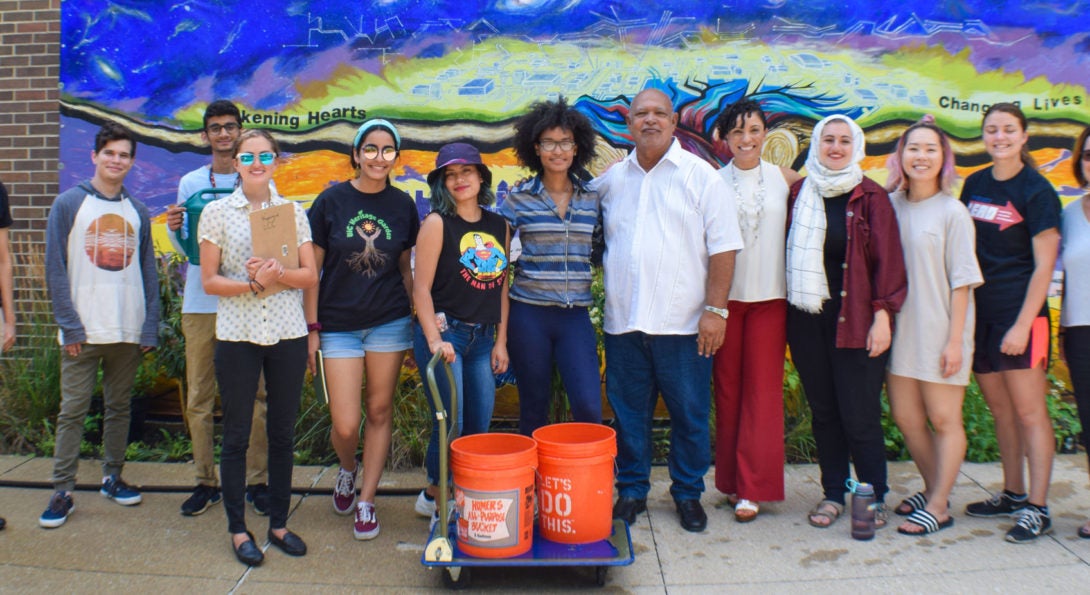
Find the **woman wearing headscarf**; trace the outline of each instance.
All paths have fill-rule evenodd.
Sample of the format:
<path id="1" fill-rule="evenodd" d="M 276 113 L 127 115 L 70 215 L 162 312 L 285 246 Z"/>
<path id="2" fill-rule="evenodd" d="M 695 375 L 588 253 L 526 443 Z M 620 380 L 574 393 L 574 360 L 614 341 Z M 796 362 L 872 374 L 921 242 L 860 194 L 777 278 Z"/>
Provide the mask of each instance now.
<path id="1" fill-rule="evenodd" d="M 892 333 L 892 320 L 906 298 L 907 281 L 896 216 L 885 189 L 863 175 L 860 164 L 866 154 L 862 128 L 845 115 L 832 115 L 815 125 L 806 163 L 807 177 L 793 185 L 789 207 L 786 263 L 788 311 L 787 338 L 812 414 L 812 426 L 818 453 L 824 497 L 809 513 L 809 524 L 821 528 L 829 527 L 843 511 L 851 461 L 859 481 L 872 484 L 879 504 L 888 491 L 880 396 Z M 879 526 L 885 525 L 884 508 L 879 508 Z"/>

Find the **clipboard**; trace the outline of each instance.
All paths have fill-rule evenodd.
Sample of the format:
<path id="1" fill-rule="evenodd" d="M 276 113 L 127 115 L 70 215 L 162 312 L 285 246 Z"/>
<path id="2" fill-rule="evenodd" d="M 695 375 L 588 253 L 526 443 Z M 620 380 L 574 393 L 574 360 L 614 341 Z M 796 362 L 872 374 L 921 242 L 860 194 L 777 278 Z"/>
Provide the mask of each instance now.
<path id="1" fill-rule="evenodd" d="M 315 394 L 321 398 L 323 403 L 328 406 L 329 400 L 325 379 L 324 360 L 322 350 L 318 349 L 315 355 L 316 368 L 313 377 L 313 385 Z"/>
<path id="2" fill-rule="evenodd" d="M 250 212 L 250 219 L 253 255 L 260 258 L 275 258 L 285 269 L 293 269 L 299 267 L 298 246 L 294 208 L 294 203 L 290 202 Z M 278 282 L 265 289 L 267 296 L 289 288 Z"/>

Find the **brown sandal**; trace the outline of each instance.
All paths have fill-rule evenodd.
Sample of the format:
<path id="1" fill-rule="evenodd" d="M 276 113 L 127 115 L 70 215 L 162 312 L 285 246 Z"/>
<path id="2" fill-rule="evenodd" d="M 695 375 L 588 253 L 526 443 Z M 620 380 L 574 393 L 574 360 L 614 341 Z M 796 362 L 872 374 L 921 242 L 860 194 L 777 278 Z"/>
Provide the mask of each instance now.
<path id="1" fill-rule="evenodd" d="M 808 520 L 810 525 L 818 528 L 829 528 L 840 517 L 844 510 L 844 506 L 837 502 L 829 500 L 821 500 L 808 514 Z M 828 522 L 821 522 L 814 519 L 824 519 Z"/>

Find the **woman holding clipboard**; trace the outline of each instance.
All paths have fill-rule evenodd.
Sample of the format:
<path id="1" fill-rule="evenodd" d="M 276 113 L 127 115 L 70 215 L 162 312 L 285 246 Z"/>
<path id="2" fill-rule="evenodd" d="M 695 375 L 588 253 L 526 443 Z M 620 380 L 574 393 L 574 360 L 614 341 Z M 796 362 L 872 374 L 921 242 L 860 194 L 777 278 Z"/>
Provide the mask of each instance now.
<path id="1" fill-rule="evenodd" d="M 263 370 L 267 383 L 268 472 L 270 501 L 268 540 L 287 554 L 299 557 L 307 552 L 303 540 L 286 529 L 293 464 L 294 429 L 307 362 L 307 332 L 303 309 L 302 290 L 316 284 L 317 276 L 309 224 L 301 206 L 293 205 L 298 268 L 285 267 L 278 259 L 255 257 L 251 213 L 292 203 L 275 194 L 270 185 L 280 151 L 277 142 L 264 130 L 248 130 L 241 135 L 235 150 L 235 164 L 241 183 L 232 195 L 209 204 L 202 214 L 199 227 L 202 280 L 206 293 L 220 297 L 217 311 L 215 365 L 222 400 L 224 436 L 221 457 L 221 476 L 224 503 L 233 550 L 240 562 L 252 566 L 262 563 L 264 556 L 246 527 L 244 501 L 247 449 L 258 377 Z"/>

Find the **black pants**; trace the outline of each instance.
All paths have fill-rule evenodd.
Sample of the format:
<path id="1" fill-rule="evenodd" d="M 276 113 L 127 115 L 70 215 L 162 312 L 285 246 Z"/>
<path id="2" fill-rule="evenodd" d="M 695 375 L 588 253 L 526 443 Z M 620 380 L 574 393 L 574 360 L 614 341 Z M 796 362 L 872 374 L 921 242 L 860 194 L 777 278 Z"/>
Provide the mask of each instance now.
<path id="1" fill-rule="evenodd" d="M 267 418 L 269 505 L 270 529 L 285 528 L 289 508 L 293 465 L 294 427 L 298 413 L 307 360 L 307 336 L 267 346 L 246 342 L 217 341 L 214 359 L 217 379 L 223 407 L 223 440 L 220 471 L 224 505 L 230 534 L 246 532 L 245 515 L 246 456 L 251 428 L 253 410 L 259 375 L 264 371 L 267 391 Z"/>
<path id="2" fill-rule="evenodd" d="M 872 484 L 879 502 L 888 491 L 884 438 L 881 422 L 881 407 L 880 394 L 889 352 L 872 359 L 865 349 L 844 349 L 835 347 L 836 326 L 840 305 L 838 298 L 825 302 L 822 313 L 810 314 L 793 307 L 788 308 L 787 337 L 792 359 L 798 371 L 812 414 L 812 428 L 817 448 L 824 498 L 844 504 L 847 490 L 845 483 L 849 476 L 849 462 L 853 461 L 858 481 Z"/>
<path id="3" fill-rule="evenodd" d="M 1065 327 L 1063 337 L 1065 358 L 1069 370 L 1083 433 L 1082 437 L 1084 445 L 1090 446 L 1090 326 Z M 1090 459 L 1090 447 L 1086 451 Z"/>

